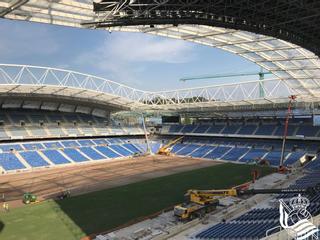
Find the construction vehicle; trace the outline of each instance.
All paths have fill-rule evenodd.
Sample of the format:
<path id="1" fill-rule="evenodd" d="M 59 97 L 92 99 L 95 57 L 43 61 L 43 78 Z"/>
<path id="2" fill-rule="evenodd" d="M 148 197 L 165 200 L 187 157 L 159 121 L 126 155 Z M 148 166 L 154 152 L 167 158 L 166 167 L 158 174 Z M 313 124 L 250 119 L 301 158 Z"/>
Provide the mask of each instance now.
<path id="1" fill-rule="evenodd" d="M 67 190 L 61 192 L 57 197 L 58 200 L 62 200 L 66 198 L 68 198 L 72 195 L 71 194 L 70 190 L 67 189 Z"/>
<path id="2" fill-rule="evenodd" d="M 187 202 L 174 206 L 174 215 L 181 221 L 186 221 L 191 220 L 198 217 L 203 217 L 207 213 L 214 211 L 219 204 L 219 197 L 225 197 L 229 196 L 236 197 L 247 195 L 262 194 L 289 194 L 296 193 L 303 194 L 301 193 L 313 194 L 320 191 L 320 184 L 306 189 L 248 189 L 248 184 L 244 184 L 233 188 L 217 190 L 194 190 L 196 189 L 189 190 L 185 196 L 187 197 Z"/>
<path id="3" fill-rule="evenodd" d="M 285 154 L 286 140 L 288 133 L 289 120 L 291 116 L 292 112 L 292 106 L 297 97 L 296 95 L 290 95 L 289 98 L 288 108 L 285 120 L 285 124 L 283 138 L 281 152 L 280 162 L 278 170 L 279 173 L 285 173 L 289 172 L 289 170 L 285 165 L 284 167 Z"/>
<path id="4" fill-rule="evenodd" d="M 184 138 L 184 136 L 180 136 L 182 137 L 179 137 L 175 139 L 170 141 L 165 145 L 160 148 L 157 153 L 157 154 L 169 156 L 171 153 L 171 147 L 175 144 L 180 141 Z"/>
<path id="5" fill-rule="evenodd" d="M 36 195 L 29 192 L 25 193 L 23 195 L 23 200 L 22 200 L 24 204 L 28 204 L 27 205 L 32 203 L 36 203 L 37 201 L 37 197 Z"/>

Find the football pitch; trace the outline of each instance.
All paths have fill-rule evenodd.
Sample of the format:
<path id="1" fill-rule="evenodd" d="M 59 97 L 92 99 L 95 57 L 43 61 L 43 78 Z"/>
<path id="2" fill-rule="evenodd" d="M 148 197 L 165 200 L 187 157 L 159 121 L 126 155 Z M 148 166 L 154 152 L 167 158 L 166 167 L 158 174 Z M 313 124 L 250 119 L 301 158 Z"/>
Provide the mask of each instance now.
<path id="1" fill-rule="evenodd" d="M 52 200 L 40 203 L 13 209 L 6 213 L 1 211 L 0 216 L 0 239 L 9 240 L 26 240 L 33 239 L 42 240 L 65 239 L 63 240 L 79 239 L 89 235 L 106 231 L 143 217 L 157 212 L 184 201 L 184 193 L 189 189 L 215 189 L 231 187 L 245 182 L 251 180 L 251 172 L 254 166 L 225 163 L 209 167 L 152 179 L 130 184 L 123 186 L 99 191 L 77 196 L 59 201 Z M 274 171 L 274 169 L 267 167 L 254 167 L 260 170 L 261 176 L 266 175 Z"/>

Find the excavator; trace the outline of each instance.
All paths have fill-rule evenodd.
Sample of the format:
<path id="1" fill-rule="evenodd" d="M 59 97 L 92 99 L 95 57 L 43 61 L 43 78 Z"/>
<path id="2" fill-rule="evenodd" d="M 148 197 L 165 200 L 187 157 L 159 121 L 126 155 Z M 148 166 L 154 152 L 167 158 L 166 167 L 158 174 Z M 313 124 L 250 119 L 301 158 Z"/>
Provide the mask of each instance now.
<path id="1" fill-rule="evenodd" d="M 187 202 L 174 206 L 174 215 L 181 221 L 188 221 L 198 217 L 203 217 L 207 213 L 214 211 L 219 204 L 219 200 L 218 197 L 223 197 L 230 196 L 237 197 L 246 195 L 263 194 L 288 194 L 297 193 L 301 194 L 306 193 L 311 195 L 316 193 L 320 191 L 320 184 L 315 185 L 315 186 L 304 189 L 248 189 L 248 184 L 246 188 L 242 185 L 228 189 L 214 190 L 197 190 L 193 189 L 189 190 L 185 196 L 187 197 Z"/>
<path id="2" fill-rule="evenodd" d="M 184 136 L 180 136 L 182 137 L 179 137 L 170 141 L 165 145 L 160 148 L 157 153 L 157 154 L 169 156 L 171 154 L 171 150 L 170 148 L 175 144 L 180 141 L 184 138 Z"/>

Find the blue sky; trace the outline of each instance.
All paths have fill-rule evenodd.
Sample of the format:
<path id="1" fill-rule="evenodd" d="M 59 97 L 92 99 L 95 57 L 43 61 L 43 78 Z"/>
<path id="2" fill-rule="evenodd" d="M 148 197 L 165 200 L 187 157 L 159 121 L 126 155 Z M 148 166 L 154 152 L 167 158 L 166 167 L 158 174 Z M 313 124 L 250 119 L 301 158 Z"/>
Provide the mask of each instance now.
<path id="1" fill-rule="evenodd" d="M 259 77 L 254 76 L 242 78 L 233 78 L 202 80 L 183 82 L 179 81 L 180 77 L 210 74 L 214 74 L 251 71 L 259 71 L 258 66 L 238 56 L 221 50 L 183 41 L 137 33 L 109 32 L 102 30 L 89 30 L 25 22 L 0 19 L 0 63 L 24 64 L 54 67 L 73 70 L 106 78 L 140 89 L 153 91 L 162 90 L 169 90 L 190 87 L 211 85 L 249 80 L 255 80 Z"/>

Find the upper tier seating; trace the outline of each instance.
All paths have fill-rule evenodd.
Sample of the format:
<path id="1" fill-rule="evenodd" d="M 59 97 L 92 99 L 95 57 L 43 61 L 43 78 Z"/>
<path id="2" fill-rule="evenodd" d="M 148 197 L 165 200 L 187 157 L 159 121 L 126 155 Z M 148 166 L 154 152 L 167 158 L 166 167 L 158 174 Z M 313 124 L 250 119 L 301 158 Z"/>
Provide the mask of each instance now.
<path id="1" fill-rule="evenodd" d="M 214 125 L 216 126 L 211 126 L 207 131 L 207 133 L 216 133 L 216 134 L 220 133 L 223 128 L 226 126 L 223 125 Z"/>
<path id="2" fill-rule="evenodd" d="M 244 125 L 246 126 L 242 126 L 239 131 L 238 134 L 249 135 L 255 134 L 253 133 L 256 131 L 257 127 L 257 125 Z"/>
<path id="3" fill-rule="evenodd" d="M 197 126 L 195 125 L 185 125 L 181 130 L 182 133 L 187 133 L 185 132 L 192 133 Z"/>
<path id="4" fill-rule="evenodd" d="M 144 130 L 140 127 L 135 126 L 133 127 L 125 127 L 110 125 L 106 125 L 108 121 L 104 118 L 78 113 L 50 112 L 52 111 L 14 110 L 7 110 L 0 114 L 0 122 L 2 125 L 0 128 L 0 140 L 21 139 L 46 138 L 67 137 L 90 136 L 102 136 L 125 135 L 140 135 L 144 134 Z"/>
<path id="5" fill-rule="evenodd" d="M 220 133 L 225 134 L 236 134 L 238 130 L 240 127 L 241 126 L 232 125 L 230 126 L 226 126 L 222 132 Z"/>
<path id="6" fill-rule="evenodd" d="M 210 125 L 198 125 L 194 131 L 192 132 L 197 133 L 205 133 L 210 127 Z"/>
<path id="7" fill-rule="evenodd" d="M 239 138 L 242 135 L 251 135 L 256 138 L 263 136 L 271 136 L 278 139 L 284 135 L 284 131 L 285 119 L 257 119 L 239 120 L 217 119 L 213 120 L 211 125 L 206 122 L 206 123 L 190 125 L 165 125 L 160 133 L 165 134 L 171 133 L 180 134 L 188 134 L 192 133 L 192 135 L 206 135 L 217 134 L 217 136 L 224 135 L 238 135 Z M 320 126 L 312 126 L 313 123 L 310 119 L 312 118 L 301 118 L 297 119 L 290 119 L 287 134 L 289 138 L 295 137 L 301 139 L 301 137 L 308 138 L 320 138 Z"/>

